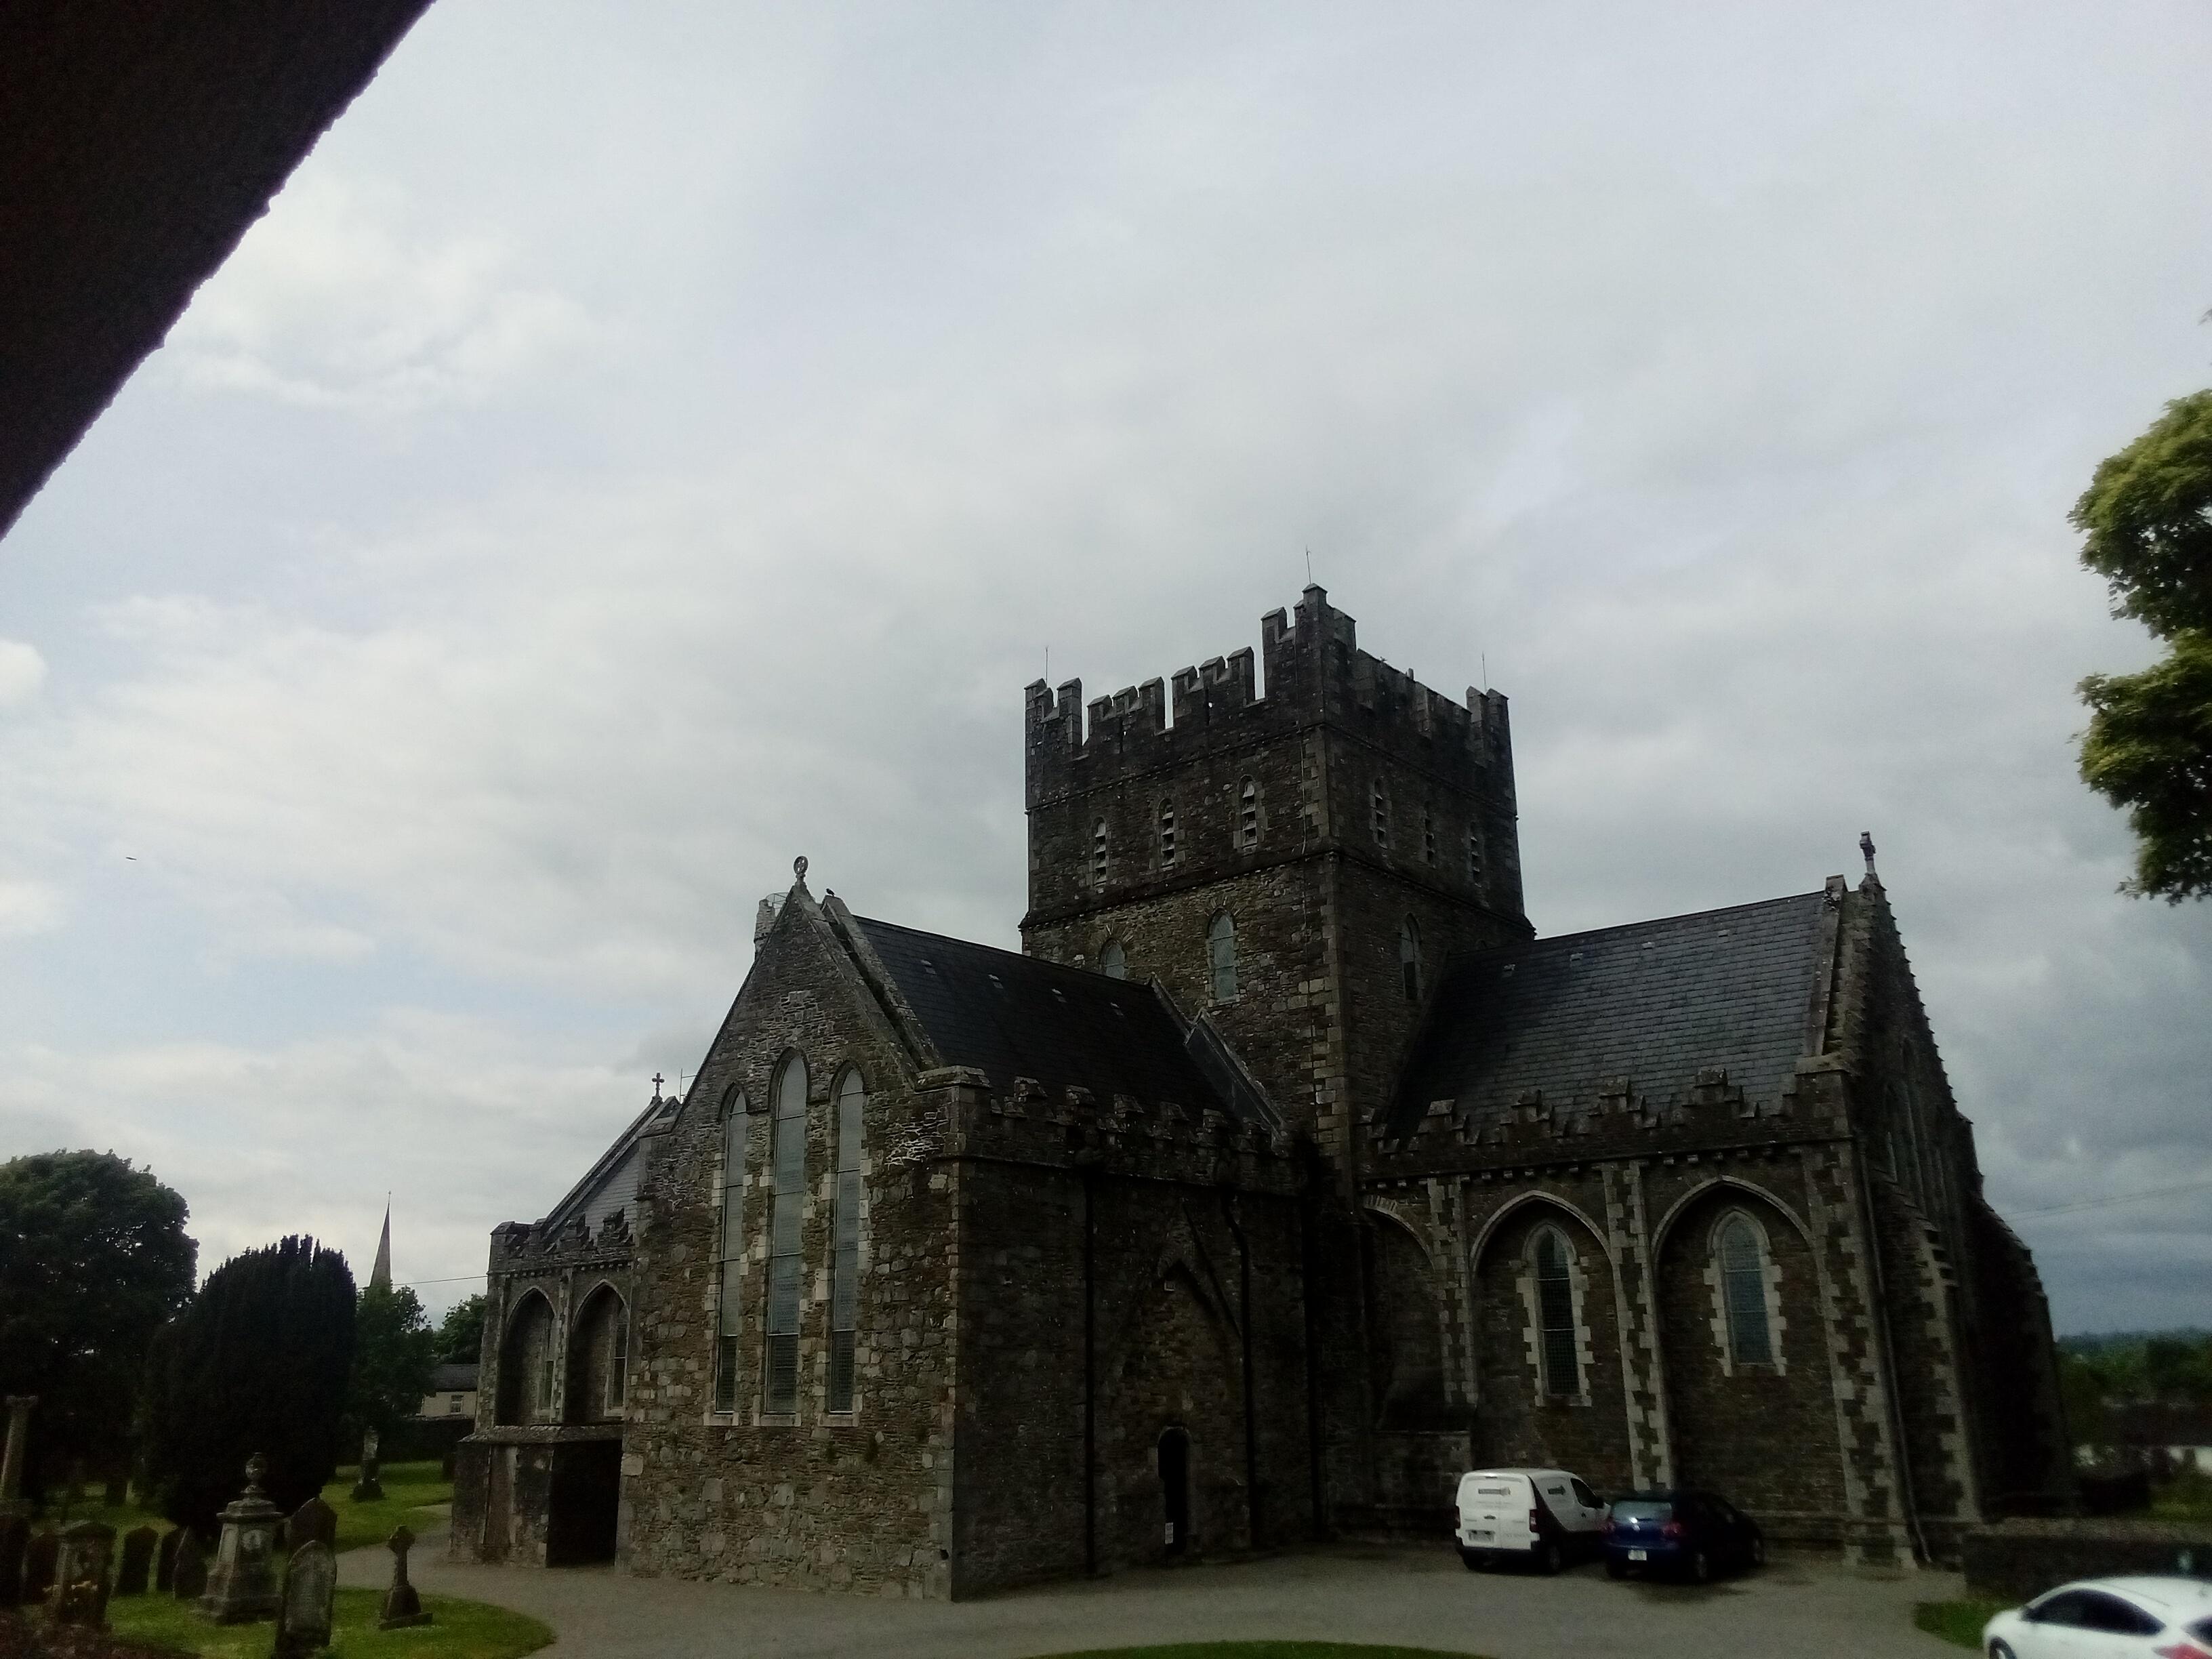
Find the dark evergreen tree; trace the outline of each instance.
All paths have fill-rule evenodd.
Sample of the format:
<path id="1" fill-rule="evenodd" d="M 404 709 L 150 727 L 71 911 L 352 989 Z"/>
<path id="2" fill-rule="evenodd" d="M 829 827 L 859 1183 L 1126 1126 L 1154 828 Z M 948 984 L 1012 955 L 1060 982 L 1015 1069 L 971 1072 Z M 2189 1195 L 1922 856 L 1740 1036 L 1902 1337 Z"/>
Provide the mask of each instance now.
<path id="1" fill-rule="evenodd" d="M 338 1430 L 346 1401 L 355 1346 L 356 1292 L 343 1255 L 302 1236 L 242 1254 L 214 1271 L 185 1310 L 155 1338 L 147 1383 L 143 1463 L 147 1486 L 163 1514 L 174 1522 L 211 1530 L 216 1513 L 240 1492 L 246 1460 L 258 1450 L 269 1461 L 264 1486 L 271 1501 L 289 1511 L 328 1483 L 338 1461 Z"/>
<path id="2" fill-rule="evenodd" d="M 485 1321 L 486 1297 L 478 1292 L 453 1305 L 446 1312 L 438 1334 L 439 1359 L 450 1364 L 478 1364 Z"/>
<path id="3" fill-rule="evenodd" d="M 130 1431 L 150 1339 L 191 1295 L 197 1246 L 185 1232 L 187 1206 L 178 1193 L 114 1154 L 82 1151 L 34 1154 L 0 1164 L 0 1395 L 36 1395 L 40 1400 L 31 1430 L 26 1488 L 35 1496 L 62 1480 L 74 1463 L 107 1479 L 119 1478 L 131 1462 Z"/>

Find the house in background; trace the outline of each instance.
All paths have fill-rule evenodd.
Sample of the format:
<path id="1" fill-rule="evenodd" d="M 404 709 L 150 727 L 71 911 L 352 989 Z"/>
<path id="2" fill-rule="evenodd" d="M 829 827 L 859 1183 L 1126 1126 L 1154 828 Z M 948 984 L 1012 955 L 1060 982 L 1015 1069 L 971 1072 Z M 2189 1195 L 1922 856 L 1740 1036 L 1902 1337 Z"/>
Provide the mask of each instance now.
<path id="1" fill-rule="evenodd" d="M 456 1419 L 472 1422 L 476 1413 L 479 1365 L 475 1363 L 448 1363 L 437 1365 L 416 1415 L 419 1420 L 432 1421 Z"/>

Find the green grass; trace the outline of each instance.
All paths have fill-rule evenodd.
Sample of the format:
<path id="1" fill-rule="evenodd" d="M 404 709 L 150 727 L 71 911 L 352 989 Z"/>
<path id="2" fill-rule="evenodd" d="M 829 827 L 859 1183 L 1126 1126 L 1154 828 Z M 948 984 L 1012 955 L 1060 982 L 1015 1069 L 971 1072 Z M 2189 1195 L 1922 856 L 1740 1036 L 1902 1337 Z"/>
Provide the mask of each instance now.
<path id="1" fill-rule="evenodd" d="M 1972 1650 L 1978 1648 L 1981 1631 L 1990 1618 L 2014 1602 L 1984 1599 L 1966 1599 L 1916 1604 L 1913 1621 L 1917 1628 L 1953 1644 Z"/>
<path id="2" fill-rule="evenodd" d="M 1039 1659 L 1477 1659 L 1476 1656 L 1443 1650 L 1395 1646 L 1358 1645 L 1328 1642 L 1270 1641 L 1187 1644 L 1108 1650 L 1090 1650 L 1077 1653 L 1042 1656 Z"/>
<path id="3" fill-rule="evenodd" d="M 425 1595 L 421 1599 L 434 1620 L 429 1626 L 384 1632 L 374 1627 L 381 1592 L 342 1586 L 337 1592 L 336 1626 L 327 1659 L 518 1659 L 552 1642 L 550 1629 L 521 1614 L 479 1602 Z M 119 1638 L 204 1659 L 266 1659 L 273 1638 L 270 1622 L 221 1627 L 200 1619 L 188 1604 L 159 1595 L 110 1601 L 110 1628 Z"/>
<path id="4" fill-rule="evenodd" d="M 403 1520 L 418 1535 L 438 1517 L 425 1512 L 428 1507 L 451 1502 L 453 1484 L 440 1478 L 440 1463 L 429 1462 L 385 1465 L 379 1478 L 386 1497 L 380 1502 L 356 1504 L 349 1496 L 358 1474 L 355 1468 L 342 1468 L 320 1494 L 337 1516 L 336 1549 L 340 1552 L 359 1547 L 381 1544 Z"/>

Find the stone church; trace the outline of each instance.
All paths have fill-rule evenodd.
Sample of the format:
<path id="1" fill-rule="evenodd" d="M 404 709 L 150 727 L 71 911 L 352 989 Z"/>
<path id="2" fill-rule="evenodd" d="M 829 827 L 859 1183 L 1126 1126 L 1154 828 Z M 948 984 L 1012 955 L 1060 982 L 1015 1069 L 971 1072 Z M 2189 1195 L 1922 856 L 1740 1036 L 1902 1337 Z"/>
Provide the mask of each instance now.
<path id="1" fill-rule="evenodd" d="M 1677 1482 L 1721 1490 L 1784 1541 L 1895 1562 L 1950 1559 L 1963 1525 L 2064 1504 L 2068 1477 L 2048 1313 L 2030 1254 L 1991 1209 L 1868 846 L 1866 878 L 1727 908 L 1541 939 L 1523 914 L 1507 701 L 1486 690 L 1453 702 L 1358 647 L 1353 623 L 1316 587 L 1261 621 L 1263 692 L 1249 648 L 1088 704 L 1078 682 L 1026 692 L 1029 902 L 1019 954 L 866 918 L 804 878 L 759 908 L 756 960 L 687 1091 L 659 1094 L 544 1220 L 494 1229 L 478 1420 L 460 1452 L 452 1547 L 461 1557 L 552 1565 L 614 1558 L 635 1572 L 938 1596 L 1353 1531 L 1443 1529 L 1458 1473 L 1479 1464 L 1559 1464 L 1610 1492 Z"/>

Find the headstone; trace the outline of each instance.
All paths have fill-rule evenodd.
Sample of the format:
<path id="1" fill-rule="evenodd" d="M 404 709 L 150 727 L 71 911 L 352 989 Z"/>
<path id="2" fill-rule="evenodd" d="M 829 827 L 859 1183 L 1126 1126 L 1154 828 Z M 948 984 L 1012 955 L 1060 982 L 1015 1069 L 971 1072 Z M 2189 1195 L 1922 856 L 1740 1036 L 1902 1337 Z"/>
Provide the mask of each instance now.
<path id="1" fill-rule="evenodd" d="M 335 1550 L 337 1516 L 335 1511 L 319 1497 L 310 1497 L 289 1519 L 283 1531 L 286 1548 L 295 1549 L 311 1541 L 322 1543 L 326 1549 Z"/>
<path id="2" fill-rule="evenodd" d="M 27 1543 L 24 1560 L 21 1605 L 33 1605 L 43 1601 L 52 1585 L 56 1570 L 59 1541 L 58 1534 L 50 1528 L 33 1534 Z"/>
<path id="3" fill-rule="evenodd" d="M 156 1547 L 155 1561 L 155 1591 L 159 1594 L 167 1594 L 173 1591 L 177 1556 L 180 1543 L 185 1534 L 183 1528 L 173 1528 L 162 1534 Z"/>
<path id="4" fill-rule="evenodd" d="M 394 1559 L 392 1581 L 381 1604 L 378 1624 L 381 1630 L 429 1625 L 432 1616 L 422 1609 L 418 1594 L 409 1581 L 408 1554 L 416 1539 L 403 1522 L 386 1542 Z"/>
<path id="5" fill-rule="evenodd" d="M 24 1558 L 29 1538 L 28 1522 L 19 1516 L 0 1516 L 0 1609 L 12 1608 L 22 1601 Z"/>
<path id="6" fill-rule="evenodd" d="M 17 1395 L 5 1397 L 8 1417 L 4 1447 L 0 1449 L 0 1516 L 9 1514 L 26 1515 L 28 1508 L 21 1501 L 20 1484 L 27 1453 L 29 1415 L 38 1401 L 38 1396 Z"/>
<path id="7" fill-rule="evenodd" d="M 275 1541 L 283 1516 L 259 1485 L 267 1468 L 265 1458 L 257 1453 L 246 1466 L 248 1483 L 245 1492 L 221 1512 L 222 1532 L 198 1608 L 202 1616 L 222 1624 L 252 1622 L 275 1615 L 281 1600 Z"/>
<path id="8" fill-rule="evenodd" d="M 156 1537 L 154 1528 L 143 1524 L 123 1534 L 113 1595 L 117 1596 L 141 1595 L 147 1592 Z"/>
<path id="9" fill-rule="evenodd" d="M 179 1601 L 198 1601 L 204 1593 L 209 1577 L 205 1553 L 196 1534 L 188 1528 L 179 1528 L 176 1535 L 179 1540 L 174 1552 L 171 1588 L 174 1598 Z"/>
<path id="10" fill-rule="evenodd" d="M 104 1628 L 116 1531 L 106 1523 L 87 1520 L 75 1522 L 61 1533 L 50 1617 L 53 1624 Z"/>
<path id="11" fill-rule="evenodd" d="M 380 1438 L 376 1431 L 372 1427 L 364 1432 L 358 1480 L 349 1492 L 350 1500 L 356 1503 L 382 1501 L 386 1496 L 380 1483 Z"/>
<path id="12" fill-rule="evenodd" d="M 274 1649 L 274 1659 L 294 1659 L 329 1647 L 331 1637 L 336 1580 L 335 1558 L 329 1548 L 319 1541 L 310 1541 L 292 1553 L 284 1573 Z"/>

